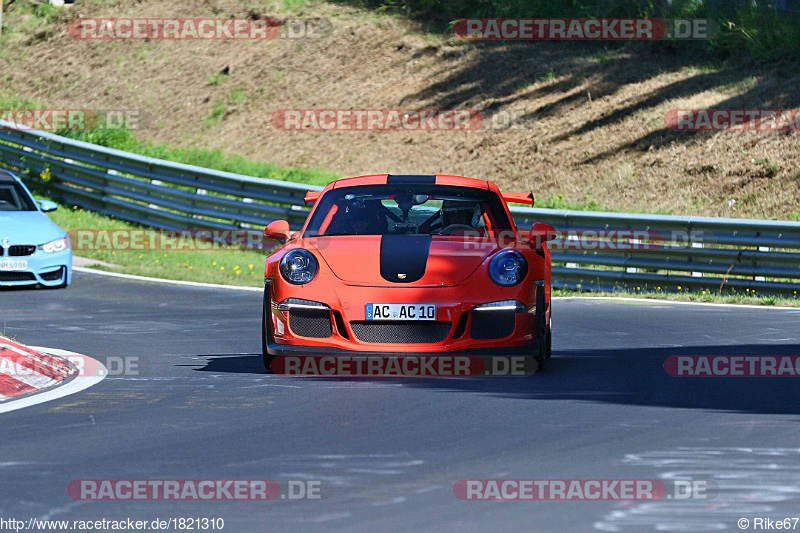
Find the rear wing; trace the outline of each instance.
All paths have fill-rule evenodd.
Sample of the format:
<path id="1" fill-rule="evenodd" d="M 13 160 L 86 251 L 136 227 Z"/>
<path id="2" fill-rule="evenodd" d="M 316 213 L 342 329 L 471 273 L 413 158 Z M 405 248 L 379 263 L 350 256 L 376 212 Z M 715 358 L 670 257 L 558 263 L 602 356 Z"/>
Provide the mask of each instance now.
<path id="1" fill-rule="evenodd" d="M 319 198 L 322 192 L 323 191 L 307 191 L 304 200 L 306 204 L 314 204 Z"/>
<path id="2" fill-rule="evenodd" d="M 530 193 L 501 193 L 503 200 L 507 203 L 519 203 L 534 206 L 534 197 L 532 192 Z"/>

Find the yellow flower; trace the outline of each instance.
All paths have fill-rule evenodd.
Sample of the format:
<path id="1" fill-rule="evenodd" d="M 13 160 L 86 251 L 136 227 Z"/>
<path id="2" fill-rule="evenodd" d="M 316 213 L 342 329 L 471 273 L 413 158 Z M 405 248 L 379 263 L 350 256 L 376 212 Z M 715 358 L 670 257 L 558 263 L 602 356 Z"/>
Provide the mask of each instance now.
<path id="1" fill-rule="evenodd" d="M 212 266 L 216 266 L 217 264 L 217 263 L 215 260 L 212 264 Z"/>
<path id="2" fill-rule="evenodd" d="M 253 270 L 254 266 L 253 264 L 249 264 L 249 269 L 252 270 Z"/>
<path id="3" fill-rule="evenodd" d="M 222 266 L 221 265 L 220 270 L 225 270 L 225 268 L 226 267 Z"/>

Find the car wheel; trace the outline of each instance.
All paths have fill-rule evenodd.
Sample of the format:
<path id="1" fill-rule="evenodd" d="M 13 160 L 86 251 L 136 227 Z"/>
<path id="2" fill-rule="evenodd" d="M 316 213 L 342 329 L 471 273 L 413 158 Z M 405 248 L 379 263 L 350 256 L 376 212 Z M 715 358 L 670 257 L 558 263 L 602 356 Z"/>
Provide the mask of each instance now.
<path id="1" fill-rule="evenodd" d="M 537 298 L 537 320 L 535 336 L 536 341 L 535 346 L 535 352 L 534 357 L 537 362 L 538 370 L 543 370 L 547 357 L 549 344 L 548 339 L 549 334 L 544 315 L 545 303 L 545 296 L 543 290 L 539 290 Z"/>
<path id="2" fill-rule="evenodd" d="M 552 337 L 550 328 L 548 326 L 546 337 L 546 342 L 545 359 L 547 360 L 551 359 L 552 355 L 552 346 L 551 339 Z"/>
<path id="3" fill-rule="evenodd" d="M 546 352 L 546 342 L 544 340 L 538 341 L 535 346 L 535 351 L 534 358 L 537 363 L 537 370 L 541 370 L 544 368 L 546 359 L 547 359 Z"/>
<path id="4" fill-rule="evenodd" d="M 271 363 L 274 358 L 275 357 L 268 354 L 268 340 L 270 339 L 271 331 L 271 322 L 268 317 L 267 312 L 267 305 L 266 300 L 263 305 L 262 320 L 262 356 L 264 365 L 266 370 L 271 370 Z"/>

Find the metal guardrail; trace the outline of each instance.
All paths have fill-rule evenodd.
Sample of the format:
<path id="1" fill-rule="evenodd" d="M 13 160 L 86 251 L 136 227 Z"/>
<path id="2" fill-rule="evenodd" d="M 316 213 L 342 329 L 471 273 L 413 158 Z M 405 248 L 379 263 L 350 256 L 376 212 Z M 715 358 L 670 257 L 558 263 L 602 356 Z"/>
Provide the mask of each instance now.
<path id="1" fill-rule="evenodd" d="M 735 291 L 796 296 L 800 288 L 800 223 L 794 222 L 576 211 L 512 207 L 517 227 L 528 230 L 535 221 L 546 222 L 558 229 L 562 237 L 553 243 L 553 286 L 594 290 L 615 290 L 621 288 L 646 291 Z M 322 187 L 245 176 L 147 157 L 77 141 L 42 131 L 14 129 L 12 124 L 0 120 L 0 165 L 26 170 L 21 175 L 31 185 L 57 192 L 65 201 L 126 220 L 162 229 L 215 229 L 262 228 L 274 219 L 287 219 L 294 228 L 301 226 L 309 211 L 304 202 L 305 191 Z M 613 231 L 633 231 L 620 240 L 614 238 Z"/>

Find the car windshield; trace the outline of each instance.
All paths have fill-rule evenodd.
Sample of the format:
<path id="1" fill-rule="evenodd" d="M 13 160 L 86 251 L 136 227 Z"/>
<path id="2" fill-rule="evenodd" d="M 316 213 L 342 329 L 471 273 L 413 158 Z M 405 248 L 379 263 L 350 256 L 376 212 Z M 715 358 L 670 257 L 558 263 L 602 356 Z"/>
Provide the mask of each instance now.
<path id="1" fill-rule="evenodd" d="M 24 188 L 18 182 L 0 182 L 0 211 L 36 211 L 37 209 L 33 200 Z"/>
<path id="2" fill-rule="evenodd" d="M 411 234 L 488 236 L 497 232 L 511 230 L 512 226 L 499 196 L 494 192 L 483 189 L 423 184 L 389 184 L 383 185 L 356 186 L 330 190 L 321 197 L 303 236 Z"/>

